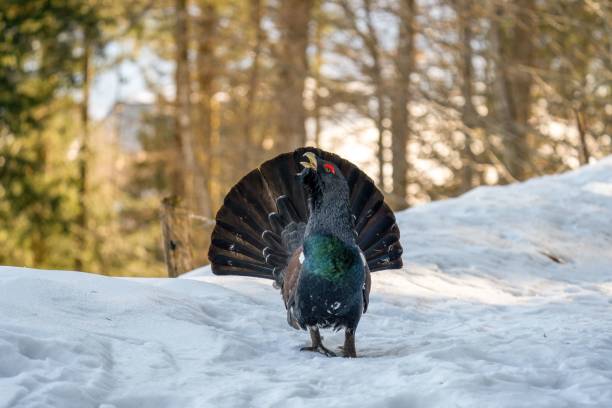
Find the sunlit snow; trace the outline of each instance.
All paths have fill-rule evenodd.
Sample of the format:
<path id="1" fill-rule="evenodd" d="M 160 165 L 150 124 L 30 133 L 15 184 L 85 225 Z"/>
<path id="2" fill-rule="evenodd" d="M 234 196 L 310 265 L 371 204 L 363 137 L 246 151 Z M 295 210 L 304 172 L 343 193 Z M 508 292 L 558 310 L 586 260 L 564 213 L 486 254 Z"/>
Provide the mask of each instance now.
<path id="1" fill-rule="evenodd" d="M 598 163 L 561 176 L 545 177 L 514 186 L 479 188 L 457 199 L 429 204 L 398 214 L 405 255 L 404 270 L 375 272 L 368 313 L 364 315 L 357 332 L 358 359 L 330 358 L 298 349 L 307 344 L 308 334 L 288 327 L 280 294 L 269 281 L 237 277 L 216 277 L 205 267 L 179 279 L 118 279 L 82 273 L 0 267 L 0 407 L 125 408 L 266 407 L 612 407 L 612 157 Z M 335 348 L 342 344 L 342 335 L 324 332 L 326 345 Z"/>

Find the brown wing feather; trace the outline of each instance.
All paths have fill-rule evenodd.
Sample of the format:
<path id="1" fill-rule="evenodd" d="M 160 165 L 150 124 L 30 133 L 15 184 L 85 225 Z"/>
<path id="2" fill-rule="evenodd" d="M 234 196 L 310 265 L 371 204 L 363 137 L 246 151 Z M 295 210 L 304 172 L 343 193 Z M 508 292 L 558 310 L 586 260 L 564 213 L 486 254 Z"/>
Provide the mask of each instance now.
<path id="1" fill-rule="evenodd" d="M 297 284 L 302 268 L 299 258 L 302 253 L 302 248 L 300 245 L 293 253 L 289 259 L 287 266 L 284 271 L 284 278 L 283 285 L 281 289 L 284 303 L 287 310 L 287 319 L 289 324 L 294 328 L 299 329 L 299 326 L 293 317 L 290 309 L 294 301 L 295 291 L 297 287 Z"/>
<path id="2" fill-rule="evenodd" d="M 296 289 L 299 276 L 302 269 L 302 266 L 299 260 L 299 257 L 302 252 L 302 248 L 300 245 L 294 252 L 291 256 L 289 260 L 288 264 L 284 272 L 284 280 L 282 290 L 282 296 L 286 307 L 288 306 L 289 302 L 292 298 Z"/>

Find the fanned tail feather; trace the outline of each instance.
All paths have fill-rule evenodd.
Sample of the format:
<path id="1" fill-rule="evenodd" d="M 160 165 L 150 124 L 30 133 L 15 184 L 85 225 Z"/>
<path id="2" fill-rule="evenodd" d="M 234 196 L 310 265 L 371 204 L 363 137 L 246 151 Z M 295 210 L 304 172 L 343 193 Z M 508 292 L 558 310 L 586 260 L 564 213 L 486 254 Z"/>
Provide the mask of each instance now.
<path id="1" fill-rule="evenodd" d="M 215 274 L 224 275 L 240 275 L 273 279 L 282 287 L 282 273 L 292 253 L 301 246 L 308 215 L 307 201 L 302 186 L 294 176 L 301 171 L 300 162 L 304 153 L 310 151 L 325 160 L 335 163 L 344 175 L 349 185 L 351 210 L 354 216 L 358 243 L 366 258 L 370 271 L 401 268 L 402 249 L 399 239 L 400 235 L 393 212 L 384 201 L 384 197 L 369 177 L 352 163 L 336 155 L 316 148 L 306 147 L 290 153 L 282 154 L 264 163 L 241 179 L 229 192 L 216 216 L 216 223 L 208 256 Z"/>

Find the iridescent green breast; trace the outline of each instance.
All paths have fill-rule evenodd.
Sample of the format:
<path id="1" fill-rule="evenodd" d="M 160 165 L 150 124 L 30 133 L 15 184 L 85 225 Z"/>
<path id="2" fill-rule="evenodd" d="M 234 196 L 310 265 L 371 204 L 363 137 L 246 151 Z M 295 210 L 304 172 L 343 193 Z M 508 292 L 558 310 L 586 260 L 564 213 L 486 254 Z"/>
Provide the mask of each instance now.
<path id="1" fill-rule="evenodd" d="M 349 275 L 354 275 L 358 272 L 361 262 L 357 246 L 352 247 L 346 244 L 336 237 L 329 235 L 315 235 L 307 238 L 304 243 L 304 252 L 305 256 L 304 269 L 331 281 L 337 281 Z"/>

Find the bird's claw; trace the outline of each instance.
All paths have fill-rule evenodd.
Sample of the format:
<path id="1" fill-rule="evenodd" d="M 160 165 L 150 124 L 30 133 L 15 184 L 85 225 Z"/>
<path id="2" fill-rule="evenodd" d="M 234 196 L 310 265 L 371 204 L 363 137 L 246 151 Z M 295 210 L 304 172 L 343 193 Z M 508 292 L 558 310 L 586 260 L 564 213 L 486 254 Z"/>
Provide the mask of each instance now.
<path id="1" fill-rule="evenodd" d="M 344 346 L 339 346 L 338 349 L 340 352 L 342 357 L 347 358 L 355 358 L 357 357 L 355 353 L 355 355 L 353 355 L 346 351 L 345 350 Z"/>
<path id="2" fill-rule="evenodd" d="M 301 351 L 305 351 L 318 352 L 328 357 L 335 357 L 338 355 L 337 354 L 328 349 L 321 345 L 317 346 L 311 346 L 303 347 L 299 350 Z"/>

